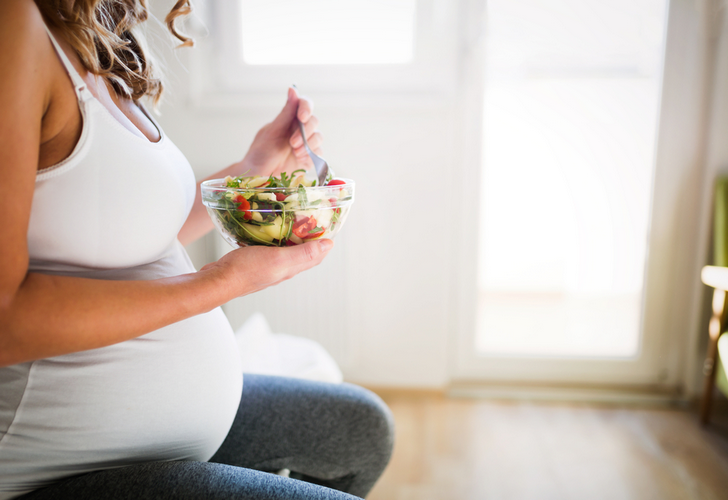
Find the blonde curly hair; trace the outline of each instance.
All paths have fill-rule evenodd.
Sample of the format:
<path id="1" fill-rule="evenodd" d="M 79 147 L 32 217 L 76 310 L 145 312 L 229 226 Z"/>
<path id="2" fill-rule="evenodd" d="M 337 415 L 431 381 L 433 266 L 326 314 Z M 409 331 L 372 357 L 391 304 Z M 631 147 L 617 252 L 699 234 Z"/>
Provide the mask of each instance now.
<path id="1" fill-rule="evenodd" d="M 41 12 L 51 24 L 61 30 L 64 37 L 72 46 L 87 70 L 106 79 L 118 94 L 136 100 L 148 95 L 156 105 L 160 100 L 163 90 L 162 81 L 155 69 L 144 36 L 138 28 L 149 16 L 147 0 L 34 0 Z M 193 40 L 179 31 L 176 26 L 177 19 L 192 12 L 191 0 L 178 0 L 164 20 L 172 35 L 182 42 L 180 46 L 193 46 Z"/>

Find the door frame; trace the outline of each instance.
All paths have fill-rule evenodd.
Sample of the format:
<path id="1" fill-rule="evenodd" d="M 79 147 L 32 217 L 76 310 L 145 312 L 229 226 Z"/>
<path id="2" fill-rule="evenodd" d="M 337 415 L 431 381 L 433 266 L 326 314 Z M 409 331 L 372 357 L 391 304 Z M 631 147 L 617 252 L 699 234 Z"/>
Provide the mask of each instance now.
<path id="1" fill-rule="evenodd" d="M 651 201 L 651 217 L 643 294 L 642 335 L 638 354 L 631 359 L 526 357 L 478 355 L 474 348 L 477 306 L 477 233 L 471 229 L 479 227 L 478 215 L 483 125 L 484 54 L 485 40 L 483 29 L 486 14 L 484 1 L 466 0 L 464 4 L 462 65 L 458 131 L 461 168 L 457 178 L 473 180 L 465 184 L 466 205 L 457 228 L 455 259 L 451 264 L 452 290 L 449 366 L 450 381 L 453 387 L 469 383 L 488 384 L 562 385 L 640 388 L 686 395 L 699 377 L 698 362 L 698 339 L 703 300 L 699 271 L 706 258 L 710 223 L 710 183 L 706 172 L 706 157 L 717 48 L 721 25 L 720 0 L 670 0 L 668 7 L 663 80 Z"/>

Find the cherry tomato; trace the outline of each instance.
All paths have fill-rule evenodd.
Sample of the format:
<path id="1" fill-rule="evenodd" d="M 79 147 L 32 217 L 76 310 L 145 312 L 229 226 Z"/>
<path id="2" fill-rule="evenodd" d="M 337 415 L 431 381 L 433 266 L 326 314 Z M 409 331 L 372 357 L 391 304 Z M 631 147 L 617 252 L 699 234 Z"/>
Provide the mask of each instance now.
<path id="1" fill-rule="evenodd" d="M 300 238 L 304 239 L 309 236 L 309 231 L 316 227 L 316 222 L 315 217 L 311 216 L 304 219 L 297 220 L 294 224 L 292 230 L 294 234 Z"/>
<path id="2" fill-rule="evenodd" d="M 276 192 L 275 194 L 277 201 L 284 201 L 287 196 L 283 193 L 280 193 Z"/>
<path id="3" fill-rule="evenodd" d="M 295 246 L 298 244 L 296 243 L 295 242 L 291 240 L 287 240 L 286 242 L 286 246 Z"/>
<path id="4" fill-rule="evenodd" d="M 327 186 L 344 185 L 346 184 L 346 182 L 340 179 L 333 179 L 327 183 Z"/>
<path id="5" fill-rule="evenodd" d="M 317 223 L 316 219 L 312 215 L 310 217 L 296 221 L 293 226 L 292 230 L 295 235 L 302 239 L 313 239 L 321 236 L 326 231 L 323 229 L 314 233 L 310 232 L 317 227 Z"/>
<path id="6" fill-rule="evenodd" d="M 249 201 L 239 194 L 237 194 L 232 201 L 239 204 L 236 210 L 244 211 L 244 219 L 249 220 L 252 218 L 252 212 L 249 211 L 251 207 Z"/>

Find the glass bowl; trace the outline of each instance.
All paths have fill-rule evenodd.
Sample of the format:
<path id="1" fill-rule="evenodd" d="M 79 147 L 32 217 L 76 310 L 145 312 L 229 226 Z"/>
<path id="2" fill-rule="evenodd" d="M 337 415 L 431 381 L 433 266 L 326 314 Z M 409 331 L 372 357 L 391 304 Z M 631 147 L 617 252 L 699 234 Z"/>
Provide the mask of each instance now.
<path id="1" fill-rule="evenodd" d="M 331 182 L 343 182 L 343 184 L 307 187 L 303 185 L 292 187 L 227 187 L 226 178 L 204 181 L 201 186 L 202 201 L 217 229 L 226 241 L 234 247 L 257 246 L 290 246 L 321 238 L 333 238 L 340 230 L 345 222 L 354 199 L 354 182 L 349 179 L 337 179 Z"/>

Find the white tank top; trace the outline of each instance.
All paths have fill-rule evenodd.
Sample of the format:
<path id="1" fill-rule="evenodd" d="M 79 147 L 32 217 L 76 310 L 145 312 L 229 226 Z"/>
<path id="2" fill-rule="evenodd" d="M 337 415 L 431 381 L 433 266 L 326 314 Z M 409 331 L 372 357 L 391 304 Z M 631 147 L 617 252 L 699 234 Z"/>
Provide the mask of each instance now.
<path id="1" fill-rule="evenodd" d="M 220 308 L 112 346 L 0 368 L 0 500 L 7 500 L 72 475 L 149 461 L 170 460 L 208 460 L 224 440 L 236 413 L 242 390 L 242 374 L 237 347 L 231 328 Z M 91 93 L 49 31 L 49 35 L 73 83 L 83 118 L 82 134 L 72 154 L 64 161 L 37 173 L 28 233 L 31 272 L 111 280 L 147 280 L 195 272 L 193 265 L 176 237 L 190 210 L 195 196 L 195 180 L 188 161 L 155 123 L 162 138 L 154 144 L 123 127 Z"/>

